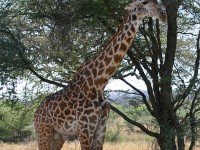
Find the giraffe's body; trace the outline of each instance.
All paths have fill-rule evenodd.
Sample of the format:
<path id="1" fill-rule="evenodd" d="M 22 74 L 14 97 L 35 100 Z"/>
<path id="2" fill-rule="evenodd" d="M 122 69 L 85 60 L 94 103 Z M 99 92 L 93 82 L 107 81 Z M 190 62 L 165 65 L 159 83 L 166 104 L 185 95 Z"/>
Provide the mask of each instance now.
<path id="1" fill-rule="evenodd" d="M 107 44 L 102 52 L 93 59 L 84 65 L 66 88 L 55 93 L 45 98 L 45 99 L 38 108 L 35 113 L 35 127 L 38 140 L 39 150 L 57 150 L 61 149 L 64 142 L 64 137 L 71 136 L 78 136 L 80 141 L 82 150 L 102 150 L 106 127 L 109 111 L 109 107 L 103 96 L 103 92 L 104 88 L 122 60 L 131 44 L 140 24 L 144 16 L 152 16 L 154 15 L 164 20 L 166 16 L 159 10 L 158 3 L 154 0 L 150 0 L 142 2 L 138 0 L 126 7 L 130 11 L 120 28 Z M 142 8 L 149 3 L 150 10 Z"/>

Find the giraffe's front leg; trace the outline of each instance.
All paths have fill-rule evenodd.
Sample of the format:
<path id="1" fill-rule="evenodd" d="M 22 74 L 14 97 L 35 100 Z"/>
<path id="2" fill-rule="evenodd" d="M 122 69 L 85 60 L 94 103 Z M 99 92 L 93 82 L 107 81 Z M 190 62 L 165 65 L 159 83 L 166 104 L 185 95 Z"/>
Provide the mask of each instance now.
<path id="1" fill-rule="evenodd" d="M 103 149 L 103 145 L 106 131 L 106 126 L 109 114 L 110 109 L 109 105 L 105 102 L 104 103 L 102 106 L 102 111 L 101 120 L 100 118 L 99 123 L 95 132 L 93 140 L 93 144 L 91 149 L 94 150 L 101 150 Z"/>
<path id="2" fill-rule="evenodd" d="M 39 128 L 37 135 L 38 141 L 38 146 L 39 150 L 60 150 L 62 147 L 65 141 L 64 140 L 62 136 L 62 135 L 57 134 L 51 127 L 43 125 L 43 127 Z"/>
<path id="3" fill-rule="evenodd" d="M 45 124 L 45 122 L 37 122 L 37 124 L 35 124 L 35 128 L 37 137 L 38 145 L 39 150 L 52 150 L 53 136 L 53 131 L 50 125 Z M 43 119 L 37 119 L 39 120 L 43 120 L 41 121 L 45 120 L 44 117 Z"/>
<path id="4" fill-rule="evenodd" d="M 78 126 L 79 138 L 81 146 L 81 150 L 96 150 L 92 148 L 94 135 L 98 125 L 101 115 L 102 109 L 100 105 L 93 104 L 89 104 L 93 106 L 92 107 L 88 106 L 82 109 L 82 111 L 79 111 L 77 116 L 78 120 Z"/>
<path id="5" fill-rule="evenodd" d="M 35 120 L 35 124 L 34 124 L 37 137 L 38 145 L 38 149 L 41 150 L 60 150 L 62 147 L 65 141 L 64 142 L 63 136 L 55 132 L 55 131 L 52 127 L 52 126 L 49 122 L 48 118 L 35 114 L 34 118 Z"/>

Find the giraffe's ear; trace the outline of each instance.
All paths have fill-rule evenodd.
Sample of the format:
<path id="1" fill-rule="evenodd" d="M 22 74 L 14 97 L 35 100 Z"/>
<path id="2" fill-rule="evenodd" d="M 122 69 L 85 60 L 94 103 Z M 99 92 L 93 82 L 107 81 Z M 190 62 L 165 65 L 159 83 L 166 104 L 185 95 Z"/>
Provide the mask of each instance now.
<path id="1" fill-rule="evenodd" d="M 130 11 L 135 9 L 136 8 L 134 3 L 132 3 L 128 5 L 123 9 Z"/>

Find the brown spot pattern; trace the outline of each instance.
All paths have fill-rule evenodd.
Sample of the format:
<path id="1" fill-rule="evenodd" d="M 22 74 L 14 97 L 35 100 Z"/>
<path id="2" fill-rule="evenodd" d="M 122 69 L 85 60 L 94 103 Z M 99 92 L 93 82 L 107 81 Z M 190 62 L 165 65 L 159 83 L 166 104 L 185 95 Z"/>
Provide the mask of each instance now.
<path id="1" fill-rule="evenodd" d="M 104 53 L 104 52 L 100 54 L 99 60 L 102 60 L 103 59 L 105 54 Z"/>
<path id="2" fill-rule="evenodd" d="M 104 60 L 106 62 L 106 66 L 108 66 L 110 63 L 112 59 L 112 57 L 110 57 L 106 56 Z"/>
<path id="3" fill-rule="evenodd" d="M 107 68 L 105 72 L 106 74 L 111 75 L 115 72 L 116 67 L 115 66 L 111 66 Z"/>
<path id="4" fill-rule="evenodd" d="M 119 46 L 119 45 L 120 44 L 116 44 L 114 47 L 115 54 L 118 50 Z"/>
<path id="5" fill-rule="evenodd" d="M 104 63 L 102 62 L 101 61 L 98 68 L 101 69 L 104 67 Z"/>
<path id="6" fill-rule="evenodd" d="M 127 34 L 130 38 L 131 35 L 131 32 L 129 31 L 128 30 Z"/>
<path id="7" fill-rule="evenodd" d="M 123 43 L 121 43 L 120 51 L 121 50 L 122 51 L 126 51 L 127 50 L 127 46 Z"/>
<path id="8" fill-rule="evenodd" d="M 98 60 L 96 60 L 95 62 L 95 66 L 96 68 L 99 64 Z"/>
<path id="9" fill-rule="evenodd" d="M 115 56 L 114 54 L 114 59 L 115 63 L 120 63 L 121 61 L 121 55 L 116 54 Z"/>
<path id="10" fill-rule="evenodd" d="M 97 75 L 97 69 L 95 68 L 93 68 L 92 73 L 95 78 Z"/>
<path id="11" fill-rule="evenodd" d="M 131 44 L 132 38 L 128 38 L 127 41 L 130 45 Z"/>
<path id="12" fill-rule="evenodd" d="M 93 81 L 92 77 L 88 78 L 87 80 L 90 87 L 93 85 Z"/>
<path id="13" fill-rule="evenodd" d="M 100 86 L 104 85 L 107 81 L 107 79 L 106 79 L 102 77 L 103 78 L 99 78 L 94 81 L 95 85 L 99 85 Z"/>
<path id="14" fill-rule="evenodd" d="M 106 68 L 103 68 L 99 70 L 98 75 L 99 76 L 100 76 L 104 73 L 105 69 Z"/>
<path id="15" fill-rule="evenodd" d="M 113 55 L 113 51 L 114 50 L 110 49 L 108 54 L 111 55 Z"/>
<path id="16" fill-rule="evenodd" d="M 134 34 L 135 32 L 135 28 L 133 24 L 131 27 L 131 30 Z"/>
<path id="17" fill-rule="evenodd" d="M 89 69 L 92 69 L 94 67 L 94 63 L 92 63 L 89 65 Z"/>

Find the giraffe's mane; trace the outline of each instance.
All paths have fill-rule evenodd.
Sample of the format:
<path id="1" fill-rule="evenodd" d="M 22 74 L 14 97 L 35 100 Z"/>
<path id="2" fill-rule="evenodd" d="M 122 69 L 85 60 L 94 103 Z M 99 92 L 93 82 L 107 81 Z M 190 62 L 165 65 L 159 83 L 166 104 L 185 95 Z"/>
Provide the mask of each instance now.
<path id="1" fill-rule="evenodd" d="M 103 44 L 103 50 L 105 50 L 108 46 L 114 39 L 119 33 L 124 26 L 124 25 L 128 18 L 131 12 L 129 12 L 128 15 L 127 14 L 121 25 L 117 30 L 112 36 L 110 39 L 105 42 L 105 44 Z"/>
<path id="2" fill-rule="evenodd" d="M 101 49 L 103 50 L 101 50 L 94 55 L 96 56 L 91 59 L 92 60 L 86 61 L 82 64 L 84 65 L 79 66 L 76 70 L 76 71 L 75 75 L 79 73 L 80 73 L 80 72 L 86 65 L 92 61 L 94 61 L 99 55 L 101 53 L 105 50 L 106 50 L 106 49 L 114 39 L 119 33 L 124 26 L 124 24 L 127 20 L 131 12 L 130 11 L 123 21 L 122 24 L 112 36 L 112 37 L 104 42 L 100 48 Z"/>
<path id="3" fill-rule="evenodd" d="M 45 99 L 51 100 L 51 99 L 56 97 L 57 95 L 61 95 L 65 93 L 67 88 L 69 85 L 69 83 L 67 86 L 60 90 L 50 94 L 45 97 Z"/>

